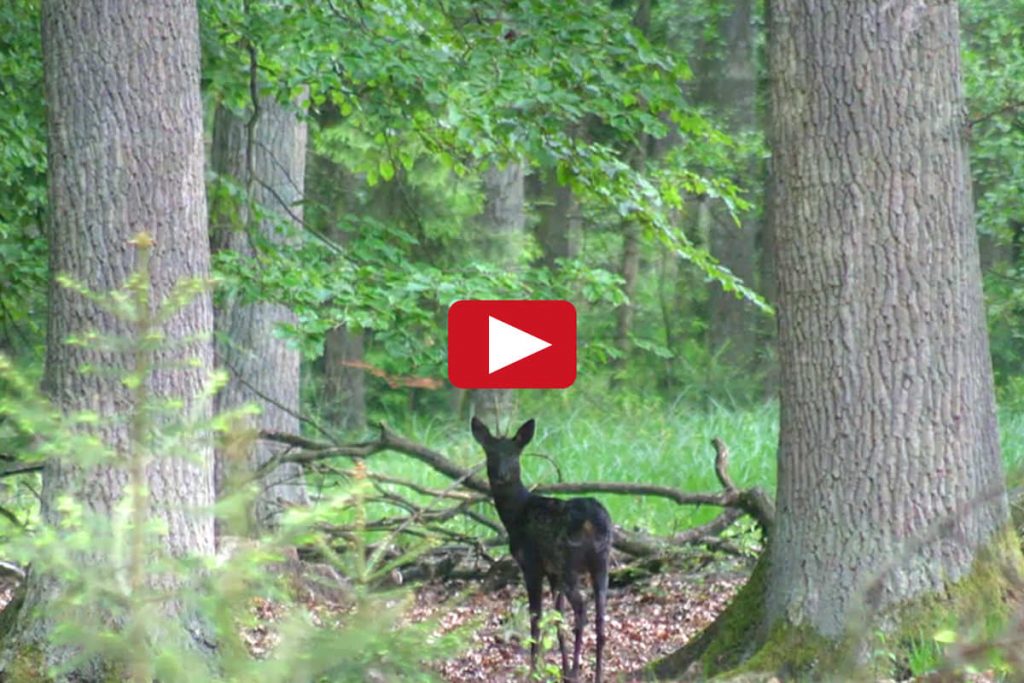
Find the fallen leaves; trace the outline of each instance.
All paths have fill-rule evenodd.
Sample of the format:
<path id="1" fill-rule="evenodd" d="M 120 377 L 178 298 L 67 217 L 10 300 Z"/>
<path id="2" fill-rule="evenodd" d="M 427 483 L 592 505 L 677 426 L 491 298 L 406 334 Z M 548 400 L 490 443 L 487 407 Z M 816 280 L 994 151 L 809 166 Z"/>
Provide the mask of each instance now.
<path id="1" fill-rule="evenodd" d="M 730 573 L 715 577 L 663 574 L 654 576 L 647 582 L 609 590 L 606 626 L 605 672 L 625 677 L 681 646 L 715 618 L 746 580 L 743 574 Z M 438 665 L 439 673 L 449 682 L 489 681 L 494 683 L 522 680 L 528 668 L 529 653 L 524 644 L 528 631 L 525 591 L 519 586 L 503 588 L 490 593 L 472 592 L 473 586 L 463 583 L 428 584 L 419 590 L 416 605 L 408 617 L 413 621 L 438 617 L 440 630 L 447 632 L 467 625 L 471 628 L 466 653 Z M 588 624 L 584 631 L 581 665 L 585 677 L 592 676 L 596 637 L 592 627 L 593 607 L 588 604 Z M 557 646 L 547 653 L 545 662 L 556 665 L 559 660 Z M 552 609 L 551 596 L 546 596 L 545 609 Z M 566 643 L 571 651 L 571 634 Z"/>

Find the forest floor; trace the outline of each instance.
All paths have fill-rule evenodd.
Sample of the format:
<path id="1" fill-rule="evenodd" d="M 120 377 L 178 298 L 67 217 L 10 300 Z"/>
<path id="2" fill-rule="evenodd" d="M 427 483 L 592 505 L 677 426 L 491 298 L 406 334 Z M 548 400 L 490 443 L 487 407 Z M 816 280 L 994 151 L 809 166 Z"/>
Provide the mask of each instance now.
<path id="1" fill-rule="evenodd" d="M 746 580 L 749 568 L 730 566 L 702 572 L 664 572 L 609 590 L 606 624 L 605 672 L 611 680 L 625 681 L 634 680 L 629 674 L 679 648 L 706 626 L 722 611 Z M 469 648 L 460 656 L 440 663 L 437 667 L 444 679 L 453 683 L 486 681 L 500 683 L 526 680 L 530 652 L 522 642 L 529 630 L 525 591 L 519 583 L 491 591 L 463 582 L 427 583 L 417 591 L 417 601 L 410 618 L 414 621 L 438 617 L 442 633 L 470 625 Z M 592 678 L 595 648 L 592 595 L 587 589 L 588 611 L 581 658 L 585 681 Z M 556 644 L 547 654 L 546 663 L 561 666 Z M 571 658 L 572 638 L 571 629 L 566 627 L 567 648 Z M 545 595 L 545 609 L 552 609 L 551 595 Z M 570 609 L 566 620 L 572 620 Z"/>
<path id="2" fill-rule="evenodd" d="M 630 674 L 680 647 L 716 618 L 747 579 L 753 563 L 739 559 L 715 560 L 706 557 L 686 570 L 669 568 L 617 586 L 613 579 L 607 599 L 605 669 L 607 681 L 642 680 Z M 435 623 L 438 637 L 457 632 L 461 654 L 428 665 L 450 683 L 475 682 L 506 683 L 527 681 L 530 648 L 524 643 L 529 631 L 526 593 L 517 577 L 498 588 L 489 587 L 486 580 L 433 580 L 414 587 L 414 598 L 403 617 L 406 623 Z M 277 643 L 275 623 L 284 615 L 279 604 L 262 600 L 253 609 L 258 625 L 245 629 L 244 638 L 253 657 L 265 658 Z M 588 612 L 581 657 L 582 680 L 592 680 L 596 638 L 593 626 L 592 591 L 585 585 Z M 312 612 L 334 612 L 338 606 L 316 600 L 306 605 Z M 560 668 L 557 644 L 546 653 L 545 663 Z M 567 648 L 571 658 L 572 632 L 566 627 Z M 552 598 L 545 594 L 545 610 L 553 610 Z"/>

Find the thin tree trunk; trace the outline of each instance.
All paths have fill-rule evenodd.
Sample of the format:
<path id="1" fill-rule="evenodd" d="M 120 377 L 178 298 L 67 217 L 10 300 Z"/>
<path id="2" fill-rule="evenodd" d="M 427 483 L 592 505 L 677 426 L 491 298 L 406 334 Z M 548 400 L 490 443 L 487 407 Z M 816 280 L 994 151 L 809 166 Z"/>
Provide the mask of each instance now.
<path id="1" fill-rule="evenodd" d="M 640 226 L 628 221 L 622 225 L 623 243 L 620 273 L 622 277 L 625 300 L 616 310 L 616 321 L 615 344 L 621 356 L 612 362 L 613 371 L 610 380 L 610 387 L 614 389 L 621 386 L 628 363 L 628 355 L 632 348 L 631 336 L 636 309 L 636 294 L 640 263 Z M 651 28 L 651 0 L 638 0 L 633 19 L 634 26 L 645 35 L 649 35 Z M 650 141 L 644 134 L 630 155 L 630 165 L 635 169 L 641 169 L 647 161 Z"/>
<path id="2" fill-rule="evenodd" d="M 41 8 L 49 139 L 50 277 L 65 273 L 97 293 L 121 287 L 139 264 L 137 249 L 128 241 L 143 231 L 153 237 L 149 298 L 155 307 L 180 279 L 209 277 L 203 162 L 202 107 L 200 98 L 198 17 L 195 2 L 45 0 Z M 141 410 L 123 378 L 136 367 L 133 355 L 65 342 L 92 329 L 125 338 L 132 336 L 132 324 L 51 279 L 44 389 L 62 413 L 93 412 L 100 420 L 87 429 L 122 459 L 133 449 L 127 417 Z M 203 512 L 213 502 L 212 447 L 208 435 L 197 435 L 187 442 L 188 456 L 153 454 L 142 473 L 147 487 L 149 517 L 163 520 L 167 532 L 161 537 L 168 551 L 177 557 L 212 554 L 214 543 L 212 518 Z M 146 388 L 154 400 L 180 400 L 183 413 L 207 419 L 211 412 L 201 395 L 213 365 L 211 301 L 207 293 L 156 326 L 167 342 L 154 352 L 155 369 Z M 129 468 L 107 464 L 84 468 L 73 453 L 47 461 L 43 476 L 42 520 L 52 526 L 63 521 L 59 499 L 68 496 L 94 514 L 110 516 L 126 495 Z M 26 651 L 37 653 L 36 672 L 64 662 L 70 653 L 53 645 L 50 603 L 65 590 L 43 563 L 29 574 L 26 602 L 5 642 L 5 679 L 23 680 Z M 75 663 L 64 679 L 95 680 L 105 670 L 103 662 Z M 114 572 L 117 559 L 104 556 L 100 545 L 89 562 Z M 172 601 L 165 606 L 172 614 L 179 606 Z"/>
<path id="3" fill-rule="evenodd" d="M 936 593 L 967 575 L 982 550 L 1008 522 L 968 173 L 956 3 L 777 0 L 771 7 L 772 143 L 776 181 L 772 216 L 776 222 L 781 400 L 777 531 L 771 545 L 766 604 L 768 622 L 788 621 L 837 639 L 863 606 L 871 616 L 917 596 Z"/>
<path id="4" fill-rule="evenodd" d="M 720 32 L 724 47 L 718 51 L 720 58 L 701 66 L 701 99 L 711 104 L 728 122 L 727 130 L 735 134 L 753 131 L 756 126 L 756 72 L 754 48 L 753 0 L 740 0 L 733 5 L 733 10 L 721 23 Z M 745 370 L 751 367 L 755 354 L 760 317 L 757 308 L 727 292 L 716 283 L 710 289 L 708 343 L 712 353 L 721 353 L 721 360 L 736 369 Z M 754 285 L 757 261 L 756 241 L 760 225 L 756 216 L 746 214 L 738 227 L 724 206 L 715 205 L 712 210 L 710 249 L 714 256 L 747 284 Z M 741 183 L 749 188 L 759 176 L 756 160 L 746 169 Z"/>
<path id="5" fill-rule="evenodd" d="M 485 206 L 481 221 L 481 239 L 487 257 L 501 265 L 513 266 L 522 248 L 525 224 L 525 193 L 523 167 L 515 162 L 503 168 L 492 167 L 484 173 Z M 511 419 L 514 408 L 514 393 L 510 390 L 475 390 L 472 395 L 473 413 L 488 425 L 496 425 L 499 418 Z"/>
<path id="6" fill-rule="evenodd" d="M 345 326 L 340 326 L 328 332 L 325 338 L 324 359 L 324 410 L 325 416 L 331 424 L 346 432 L 363 428 L 366 423 L 365 371 L 360 366 L 364 356 L 364 332 L 354 331 Z"/>
<path id="7" fill-rule="evenodd" d="M 572 258 L 578 255 L 582 223 L 579 205 L 570 188 L 558 183 L 553 172 L 549 172 L 535 182 L 539 220 L 535 232 L 542 251 L 541 264 L 548 268 L 555 268 L 558 259 Z"/>
<path id="8" fill-rule="evenodd" d="M 218 173 L 231 178 L 247 189 L 249 200 L 262 214 L 256 215 L 246 207 L 228 206 L 214 207 L 211 241 L 214 251 L 229 249 L 248 259 L 261 253 L 260 243 L 268 249 L 287 248 L 289 233 L 302 219 L 307 129 L 293 109 L 282 105 L 269 97 L 260 97 L 255 118 L 250 110 L 242 119 L 221 106 L 216 110 L 211 164 Z M 253 402 L 262 410 L 255 422 L 260 428 L 293 433 L 299 432 L 300 353 L 279 336 L 278 325 L 296 323 L 295 315 L 283 305 L 263 302 L 246 303 L 230 298 L 216 311 L 217 365 L 229 373 L 229 383 L 218 393 L 216 406 L 219 413 Z M 251 522 L 258 529 L 275 527 L 285 507 L 309 503 L 300 464 L 288 463 L 278 466 L 261 481 L 261 491 L 251 509 Z M 259 441 L 252 444 L 248 463 L 224 463 L 224 452 L 218 454 L 218 494 L 224 494 L 229 472 L 238 464 L 251 471 L 269 461 L 282 447 Z"/>
<path id="9" fill-rule="evenodd" d="M 625 223 L 622 228 L 623 236 L 623 243 L 620 273 L 623 280 L 623 293 L 626 299 L 616 310 L 616 322 L 615 345 L 621 355 L 614 361 L 611 382 L 613 388 L 621 385 L 624 371 L 628 364 L 628 355 L 632 348 L 631 335 L 636 308 L 636 295 L 640 261 L 640 251 L 639 246 L 640 238 L 638 225 L 632 223 Z"/>
<path id="10" fill-rule="evenodd" d="M 364 360 L 365 334 L 363 330 L 353 330 L 343 324 L 327 332 L 324 343 L 322 411 L 328 423 L 344 432 L 363 429 L 366 422 L 366 371 L 360 366 Z M 311 144 L 307 156 L 307 205 L 310 209 L 305 216 L 316 229 L 331 237 L 335 242 L 347 247 L 351 235 L 339 228 L 339 218 L 355 204 L 345 199 L 362 188 L 363 182 L 354 178 L 330 158 L 314 152 Z"/>

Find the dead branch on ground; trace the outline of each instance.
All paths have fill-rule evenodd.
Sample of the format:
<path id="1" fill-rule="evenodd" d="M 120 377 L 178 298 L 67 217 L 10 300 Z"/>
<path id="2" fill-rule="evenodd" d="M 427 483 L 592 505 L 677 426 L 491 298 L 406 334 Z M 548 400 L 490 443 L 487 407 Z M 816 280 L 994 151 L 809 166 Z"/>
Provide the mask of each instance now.
<path id="1" fill-rule="evenodd" d="M 377 494 L 371 501 L 393 506 L 406 514 L 375 520 L 361 528 L 392 532 L 394 536 L 412 534 L 416 523 L 430 528 L 438 538 L 456 543 L 469 541 L 468 537 L 439 531 L 443 522 L 462 515 L 489 528 L 500 538 L 505 534 L 502 527 L 472 507 L 490 501 L 488 484 L 472 470 L 459 465 L 443 454 L 399 435 L 384 423 L 380 423 L 378 438 L 351 444 L 336 444 L 281 432 L 262 431 L 259 438 L 289 446 L 255 473 L 259 477 L 284 462 L 293 462 L 349 478 L 354 472 L 333 467 L 327 461 L 340 457 L 361 460 L 386 451 L 401 453 L 426 465 L 469 491 L 460 491 L 453 486 L 440 490 L 388 475 L 366 471 L 362 474 L 374 483 Z M 717 437 L 711 441 L 715 451 L 714 469 L 722 490 L 718 492 L 686 492 L 674 487 L 651 484 L 614 482 L 563 483 L 537 485 L 533 490 L 539 493 L 632 495 L 662 498 L 680 505 L 711 505 L 723 508 L 723 512 L 709 523 L 666 537 L 658 537 L 617 527 L 615 545 L 619 551 L 637 558 L 660 556 L 680 546 L 698 544 L 735 554 L 743 552 L 719 534 L 745 514 L 751 515 L 766 536 L 770 533 L 774 518 L 774 504 L 760 488 L 739 489 L 728 474 L 729 451 L 724 442 Z M 447 498 L 458 502 L 450 507 L 425 507 L 383 485 L 397 486 L 434 499 Z M 336 536 L 347 537 L 358 530 L 352 526 L 323 528 Z"/>

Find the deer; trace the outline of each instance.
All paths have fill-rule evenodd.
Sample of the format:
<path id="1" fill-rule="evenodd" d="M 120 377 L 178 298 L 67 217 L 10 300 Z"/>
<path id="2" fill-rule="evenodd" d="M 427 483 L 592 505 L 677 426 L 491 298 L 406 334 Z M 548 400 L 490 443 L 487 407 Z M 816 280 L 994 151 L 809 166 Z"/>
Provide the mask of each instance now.
<path id="1" fill-rule="evenodd" d="M 530 672 L 534 673 L 539 649 L 539 626 L 543 610 L 543 584 L 546 577 L 555 598 L 555 609 L 564 615 L 564 600 L 568 600 L 574 612 L 574 640 L 572 670 L 569 669 L 563 632 L 558 629 L 558 640 L 564 681 L 578 681 L 583 630 L 586 620 L 586 607 L 578 581 L 585 571 L 590 576 L 594 592 L 595 606 L 596 654 L 595 682 L 602 681 L 602 658 L 605 641 L 604 626 L 613 530 L 611 518 L 605 507 L 594 498 L 584 497 L 562 499 L 534 494 L 521 483 L 520 456 L 535 434 L 535 421 L 531 419 L 524 423 L 512 437 L 493 436 L 483 422 L 473 416 L 471 423 L 472 436 L 484 448 L 490 489 L 498 515 L 508 535 L 510 551 L 521 570 L 527 593 L 530 617 Z"/>

